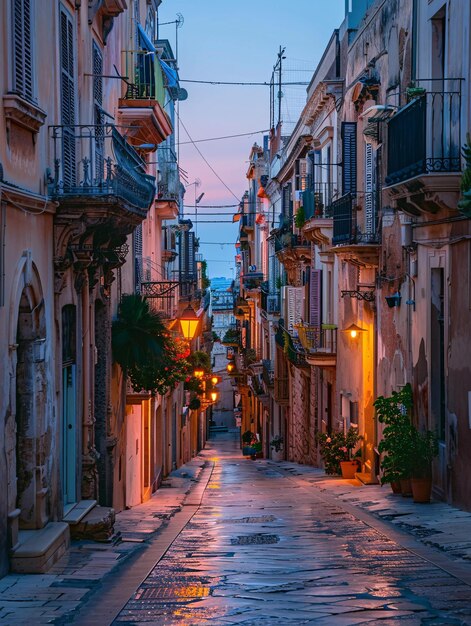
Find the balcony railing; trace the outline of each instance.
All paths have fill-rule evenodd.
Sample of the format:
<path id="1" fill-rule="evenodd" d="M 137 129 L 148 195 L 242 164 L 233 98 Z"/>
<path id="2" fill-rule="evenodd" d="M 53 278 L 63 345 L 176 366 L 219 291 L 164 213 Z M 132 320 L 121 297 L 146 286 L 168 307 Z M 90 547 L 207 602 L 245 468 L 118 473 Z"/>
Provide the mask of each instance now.
<path id="1" fill-rule="evenodd" d="M 259 288 L 261 285 L 264 277 L 262 272 L 248 272 L 241 277 L 243 282 L 244 288 L 248 290 L 255 289 Z"/>
<path id="2" fill-rule="evenodd" d="M 280 312 L 280 293 L 268 293 L 262 289 L 261 294 L 261 309 L 267 314 L 276 314 Z"/>
<path id="3" fill-rule="evenodd" d="M 386 185 L 390 186 L 423 174 L 442 172 L 459 172 L 461 168 L 460 152 L 461 148 L 461 84 L 463 79 L 455 79 L 417 80 L 419 88 L 430 83 L 432 88 L 422 94 L 416 89 L 418 96 L 396 113 L 388 122 L 388 159 Z"/>
<path id="4" fill-rule="evenodd" d="M 275 376 L 274 369 L 272 361 L 268 359 L 264 359 L 262 362 L 263 365 L 262 376 L 264 382 L 267 387 L 274 387 Z"/>
<path id="5" fill-rule="evenodd" d="M 298 330 L 299 339 L 303 347 L 307 354 L 313 354 L 320 353 L 334 355 L 337 351 L 337 328 L 315 326 L 306 324 L 299 324 L 294 327 Z"/>
<path id="6" fill-rule="evenodd" d="M 333 215 L 332 203 L 338 197 L 337 187 L 330 183 L 315 183 L 303 192 L 303 206 L 306 220 L 313 218 L 331 218 Z"/>
<path id="7" fill-rule="evenodd" d="M 276 237 L 275 242 L 275 252 L 281 251 L 285 249 L 293 249 L 301 247 L 310 247 L 310 243 L 306 239 L 300 235 L 295 234 L 291 232 L 286 232 Z"/>
<path id="8" fill-rule="evenodd" d="M 378 243 L 377 222 L 377 198 L 375 193 L 363 193 L 359 195 L 349 193 L 332 202 L 333 220 L 333 234 L 332 241 L 334 245 L 365 244 L 373 244 Z M 364 221 L 361 228 L 357 221 L 357 212 L 359 208 L 362 209 Z"/>
<path id="9" fill-rule="evenodd" d="M 252 229 L 254 226 L 255 221 L 254 216 L 254 212 L 255 211 L 251 210 L 247 213 L 243 213 L 241 220 L 241 225 L 243 228 L 247 228 Z"/>
<path id="10" fill-rule="evenodd" d="M 157 195 L 158 200 L 162 201 L 179 202 L 180 196 L 180 190 L 181 184 L 178 169 L 176 155 L 172 148 L 165 143 L 159 146 L 157 154 L 158 158 L 158 164 L 160 172 L 160 180 L 158 184 Z"/>
<path id="11" fill-rule="evenodd" d="M 51 126 L 53 145 L 54 175 L 48 186 L 50 195 L 57 199 L 78 197 L 115 196 L 143 212 L 147 211 L 155 196 L 155 178 L 145 173 L 145 164 L 137 153 L 124 139 L 113 125 L 83 125 L 69 126 Z"/>
<path id="12" fill-rule="evenodd" d="M 164 81 L 161 66 L 156 54 L 150 54 L 146 51 L 140 50 L 127 50 L 122 52 L 122 66 L 124 74 L 127 78 L 127 88 L 124 100 L 157 100 L 161 106 L 164 106 L 165 96 Z"/>

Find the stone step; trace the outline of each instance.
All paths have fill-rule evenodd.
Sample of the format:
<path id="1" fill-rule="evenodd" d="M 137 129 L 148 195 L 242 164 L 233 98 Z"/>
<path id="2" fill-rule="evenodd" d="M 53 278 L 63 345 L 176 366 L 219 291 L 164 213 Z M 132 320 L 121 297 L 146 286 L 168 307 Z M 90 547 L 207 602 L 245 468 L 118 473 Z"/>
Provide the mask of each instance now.
<path id="1" fill-rule="evenodd" d="M 92 508 L 78 523 L 70 525 L 70 529 L 71 535 L 74 540 L 89 540 L 106 542 L 112 537 L 115 518 L 115 510 L 109 507 L 102 507 L 97 505 Z"/>
<path id="2" fill-rule="evenodd" d="M 366 485 L 371 485 L 378 484 L 378 482 L 377 478 L 370 473 L 368 472 L 356 472 L 355 474 L 355 478 L 356 478 L 361 482 Z"/>
<path id="3" fill-rule="evenodd" d="M 70 509 L 64 517 L 62 521 L 66 522 L 69 524 L 76 524 L 96 506 L 97 502 L 96 500 L 81 500 Z"/>
<path id="4" fill-rule="evenodd" d="M 70 542 L 70 535 L 68 523 L 62 522 L 50 522 L 44 528 L 36 530 L 25 530 L 19 532 L 19 546 L 12 551 L 10 559 L 11 571 L 18 573 L 28 573 L 30 574 L 47 572 L 68 549 Z"/>

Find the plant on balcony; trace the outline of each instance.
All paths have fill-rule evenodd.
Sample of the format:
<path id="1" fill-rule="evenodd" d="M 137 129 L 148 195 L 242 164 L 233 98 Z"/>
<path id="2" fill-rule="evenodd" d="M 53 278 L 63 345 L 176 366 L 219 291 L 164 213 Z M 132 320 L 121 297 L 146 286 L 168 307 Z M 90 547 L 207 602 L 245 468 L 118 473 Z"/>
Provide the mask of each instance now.
<path id="1" fill-rule="evenodd" d="M 225 334 L 223 338 L 221 343 L 225 345 L 232 346 L 238 346 L 239 342 L 240 335 L 238 330 L 232 329 L 228 329 Z"/>
<path id="2" fill-rule="evenodd" d="M 244 365 L 247 367 L 252 364 L 256 362 L 258 359 L 256 350 L 252 348 L 246 348 L 243 355 L 244 357 Z"/>
<path id="3" fill-rule="evenodd" d="M 189 356 L 189 360 L 190 364 L 193 369 L 203 369 L 208 374 L 211 370 L 211 359 L 208 353 L 201 350 L 193 351 Z"/>
<path id="4" fill-rule="evenodd" d="M 201 401 L 196 397 L 192 397 L 188 405 L 190 410 L 198 410 L 201 406 Z"/>
<path id="5" fill-rule="evenodd" d="M 295 216 L 295 226 L 299 229 L 301 229 L 304 225 L 306 221 L 306 218 L 304 206 L 300 206 Z"/>
<path id="6" fill-rule="evenodd" d="M 408 102 L 416 98 L 423 96 L 426 92 L 425 88 L 418 86 L 415 85 L 415 83 L 411 83 L 411 84 L 406 90 L 406 94 Z"/>
<path id="7" fill-rule="evenodd" d="M 351 426 L 345 435 L 343 432 L 321 433 L 317 433 L 316 440 L 320 448 L 320 453 L 324 462 L 324 467 L 327 474 L 341 474 L 341 462 L 347 462 L 356 461 L 361 454 L 361 450 L 354 450 L 363 437 L 359 435 L 357 427 Z"/>
<path id="8" fill-rule="evenodd" d="M 186 378 L 190 366 L 187 360 L 188 350 L 184 342 L 173 338 L 166 328 L 158 313 L 151 310 L 146 299 L 138 294 L 124 295 L 119 306 L 117 319 L 113 322 L 112 331 L 112 347 L 114 360 L 120 365 L 125 375 L 129 377 L 134 389 L 147 391 L 153 395 L 157 393 L 164 395 L 167 391 Z"/>
<path id="9" fill-rule="evenodd" d="M 467 141 L 461 150 L 466 163 L 466 166 L 463 172 L 460 185 L 462 196 L 458 203 L 458 207 L 460 211 L 469 217 L 471 214 L 471 136 L 468 132 L 467 137 Z"/>

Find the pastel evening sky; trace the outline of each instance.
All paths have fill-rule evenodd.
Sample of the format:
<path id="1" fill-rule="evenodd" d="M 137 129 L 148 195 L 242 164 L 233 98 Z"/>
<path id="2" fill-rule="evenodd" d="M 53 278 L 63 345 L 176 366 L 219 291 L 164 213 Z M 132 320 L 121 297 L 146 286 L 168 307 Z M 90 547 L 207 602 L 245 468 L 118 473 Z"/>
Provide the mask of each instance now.
<path id="1" fill-rule="evenodd" d="M 178 31 L 178 56 L 180 79 L 249 82 L 269 82 L 280 45 L 285 48 L 286 81 L 309 81 L 334 29 L 340 26 L 344 16 L 345 0 L 239 0 L 235 2 L 224 0 L 164 0 L 159 9 L 159 22 L 174 21 L 178 12 L 184 16 L 184 24 Z M 205 205 L 237 204 L 247 187 L 246 175 L 250 150 L 254 142 L 262 144 L 262 134 L 195 144 L 234 195 L 217 179 L 190 142 L 180 144 L 180 166 L 188 172 L 188 181 L 201 180 L 195 195 L 205 194 L 198 208 L 197 234 L 201 242 L 200 251 L 207 260 L 209 276 L 233 277 L 235 249 L 233 243 L 237 237 L 238 225 L 229 222 L 230 217 L 218 217 L 222 214 L 230 216 L 235 209 L 204 209 Z M 270 128 L 269 88 L 265 86 L 224 86 L 182 82 L 190 97 L 179 105 L 180 118 L 193 140 L 252 132 Z M 283 119 L 295 118 L 306 95 L 304 86 L 287 88 L 283 111 Z M 195 185 L 190 185 L 185 196 L 186 214 L 194 221 Z M 159 37 L 169 39 L 175 53 L 175 24 L 160 27 Z M 179 142 L 188 142 L 188 135 L 180 124 Z M 220 220 L 225 223 L 202 223 L 211 219 Z M 216 217 L 207 216 L 202 213 L 214 213 Z M 215 245 L 229 242 L 233 245 Z"/>

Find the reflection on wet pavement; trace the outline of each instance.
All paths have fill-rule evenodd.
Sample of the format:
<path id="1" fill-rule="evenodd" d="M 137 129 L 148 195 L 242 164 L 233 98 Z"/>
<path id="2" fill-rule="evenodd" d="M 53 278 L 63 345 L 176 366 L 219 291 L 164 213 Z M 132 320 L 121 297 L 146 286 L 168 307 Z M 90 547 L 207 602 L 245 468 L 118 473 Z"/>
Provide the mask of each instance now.
<path id="1" fill-rule="evenodd" d="M 205 450 L 205 457 L 214 461 L 214 470 L 200 509 L 115 620 L 113 624 L 177 624 L 183 626 L 201 624 L 223 625 L 312 624 L 331 626 L 366 624 L 439 625 L 471 624 L 471 590 L 468 586 L 401 547 L 338 506 L 323 500 L 321 492 L 298 485 L 296 475 L 278 471 L 275 466 L 262 460 L 253 461 L 242 458 L 233 434 L 229 433 L 212 442 L 213 448 Z"/>

